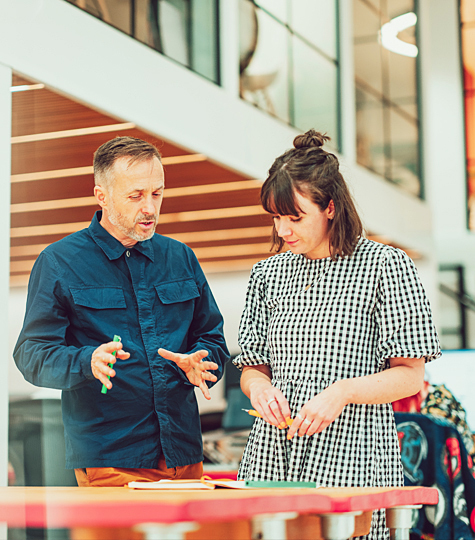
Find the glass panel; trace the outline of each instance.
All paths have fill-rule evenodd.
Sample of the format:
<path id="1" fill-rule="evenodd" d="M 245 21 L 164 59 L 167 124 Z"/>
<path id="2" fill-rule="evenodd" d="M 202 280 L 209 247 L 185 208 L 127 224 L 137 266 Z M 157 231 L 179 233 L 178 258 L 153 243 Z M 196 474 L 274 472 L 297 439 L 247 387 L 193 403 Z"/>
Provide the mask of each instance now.
<path id="1" fill-rule="evenodd" d="M 388 52 L 389 64 L 389 96 L 392 102 L 396 104 L 416 119 L 418 118 L 417 99 L 416 59 L 398 54 Z"/>
<path id="2" fill-rule="evenodd" d="M 356 89 L 356 113 L 357 135 L 357 162 L 362 165 L 384 176 L 386 167 L 385 162 L 385 140 L 383 127 L 384 123 L 383 118 L 383 107 L 382 102 L 363 89 L 357 86 Z"/>
<path id="3" fill-rule="evenodd" d="M 392 108 L 390 112 L 391 155 L 391 180 L 399 185 L 412 194 L 420 196 L 420 182 L 419 177 L 420 173 L 419 158 L 419 136 L 417 123 L 409 118 L 404 116 Z"/>
<path id="4" fill-rule="evenodd" d="M 414 0 L 387 0 L 380 5 L 381 12 L 377 7 L 377 3 L 366 0 L 354 0 L 355 69 L 356 89 L 357 159 L 359 163 L 395 182 L 407 191 L 417 196 L 421 195 L 418 111 L 417 59 L 399 54 L 382 47 L 379 36 L 382 24 L 397 16 L 414 11 Z M 415 25 L 398 34 L 398 39 L 416 45 Z"/>
<path id="5" fill-rule="evenodd" d="M 193 0 L 190 7 L 190 0 L 135 0 L 135 38 L 174 59 L 215 82 L 218 82 L 218 45 L 217 4 L 216 0 Z"/>
<path id="6" fill-rule="evenodd" d="M 365 0 L 366 4 L 370 5 L 372 8 L 376 10 L 380 10 L 381 8 L 381 1 L 379 0 Z"/>
<path id="7" fill-rule="evenodd" d="M 382 62 L 381 57 L 381 47 L 379 43 L 378 33 L 380 29 L 381 23 L 379 14 L 373 9 L 360 0 L 354 1 L 354 33 L 355 75 L 357 83 L 362 83 L 381 93 L 383 92 Z"/>
<path id="8" fill-rule="evenodd" d="M 287 10 L 287 0 L 256 0 L 255 3 L 265 9 L 279 19 L 285 23 L 289 22 L 288 21 Z"/>
<path id="9" fill-rule="evenodd" d="M 287 122 L 289 121 L 288 100 L 288 60 L 287 55 L 288 32 L 286 27 L 276 21 L 262 10 L 254 8 L 250 2 L 242 2 L 240 12 L 240 49 L 241 71 L 241 97 Z"/>
<path id="10" fill-rule="evenodd" d="M 292 0 L 290 4 L 291 6 L 291 26 L 294 31 L 298 33 L 332 58 L 337 59 L 337 12 L 335 0 Z"/>
<path id="11" fill-rule="evenodd" d="M 389 19 L 392 19 L 398 16 L 406 13 L 415 11 L 414 0 L 387 0 L 387 14 Z M 414 37 L 414 27 L 411 27 L 411 29 L 401 32 L 398 37 L 404 41 L 408 41 L 406 37 L 412 34 Z M 415 44 L 415 36 L 413 41 L 409 41 L 410 42 Z M 406 31 L 408 33 L 406 36 Z"/>
<path id="12" fill-rule="evenodd" d="M 331 145 L 337 149 L 339 144 L 338 137 L 339 133 L 338 118 L 338 98 L 337 69 L 335 64 L 325 58 L 294 35 L 293 40 L 294 96 L 293 102 L 294 110 L 294 125 L 304 131 L 310 128 L 314 128 L 319 131 L 328 133 L 332 140 Z"/>
<path id="13" fill-rule="evenodd" d="M 131 33 L 131 11 L 130 0 L 97 0 L 96 3 L 104 13 L 103 20 L 107 22 L 126 33 Z"/>
<path id="14" fill-rule="evenodd" d="M 76 5 L 81 8 L 107 23 L 110 24 L 126 33 L 130 33 L 131 28 L 130 7 L 130 0 L 66 0 Z"/>
<path id="15" fill-rule="evenodd" d="M 218 82 L 219 75 L 218 62 L 218 45 L 217 0 L 66 0 L 102 20 L 131 35 L 136 39 L 152 47 L 158 51 L 214 81 Z M 133 7 L 135 9 L 133 21 L 131 14 Z"/>
<path id="16" fill-rule="evenodd" d="M 154 35 L 159 31 L 155 23 L 154 12 L 152 4 L 149 0 L 135 0 L 135 33 L 134 37 L 138 40 L 152 47 L 157 48 L 155 45 Z"/>
<path id="17" fill-rule="evenodd" d="M 217 5 L 216 0 L 194 0 L 191 5 L 191 16 L 192 24 L 191 28 L 192 58 L 192 69 L 213 81 L 218 82 L 218 45 L 217 32 L 218 28 L 217 21 Z"/>
<path id="18" fill-rule="evenodd" d="M 158 26 L 160 30 L 160 39 L 163 53 L 183 64 L 189 66 L 190 64 L 190 37 L 189 28 L 190 22 L 189 3 L 185 0 L 160 0 L 157 19 Z"/>

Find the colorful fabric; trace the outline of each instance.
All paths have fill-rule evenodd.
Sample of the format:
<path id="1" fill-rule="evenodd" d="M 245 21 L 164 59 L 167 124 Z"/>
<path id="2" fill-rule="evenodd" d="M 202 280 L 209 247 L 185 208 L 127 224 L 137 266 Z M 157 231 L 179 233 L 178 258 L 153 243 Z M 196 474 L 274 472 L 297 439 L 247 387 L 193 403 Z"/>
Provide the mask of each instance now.
<path id="1" fill-rule="evenodd" d="M 429 415 L 413 413 L 395 413 L 397 428 L 401 451 L 405 485 L 436 487 L 439 492 L 439 502 L 437 506 L 427 506 L 414 513 L 412 532 L 422 539 L 447 540 L 473 540 L 475 536 L 475 478 L 473 474 L 473 465 L 471 456 L 467 452 L 462 437 L 453 423 L 447 420 Z"/>
<path id="2" fill-rule="evenodd" d="M 465 410 L 461 404 L 445 386 L 441 385 L 430 385 L 428 389 L 429 393 L 421 405 L 421 413 L 443 418 L 452 422 L 462 438 L 466 449 L 468 453 L 472 458 L 472 462 L 475 463 L 475 437 L 467 423 Z M 472 470 L 475 476 L 475 469 Z"/>

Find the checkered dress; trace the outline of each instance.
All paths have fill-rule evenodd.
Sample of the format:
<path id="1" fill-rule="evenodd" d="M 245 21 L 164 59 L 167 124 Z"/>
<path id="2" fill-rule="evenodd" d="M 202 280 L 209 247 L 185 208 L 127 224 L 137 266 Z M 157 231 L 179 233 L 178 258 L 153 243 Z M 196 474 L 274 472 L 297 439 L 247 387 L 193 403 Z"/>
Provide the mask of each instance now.
<path id="1" fill-rule="evenodd" d="M 240 327 L 240 344 L 242 352 L 233 362 L 239 367 L 265 364 L 271 367 L 273 385 L 281 390 L 288 400 L 293 417 L 307 401 L 339 379 L 359 377 L 388 369 L 390 357 L 434 359 L 441 355 L 438 340 L 431 316 L 430 308 L 412 260 L 401 250 L 361 238 L 352 256 L 312 260 L 288 251 L 257 263 L 252 271 Z M 308 437 L 286 439 L 286 430 L 280 430 L 260 419 L 256 419 L 243 456 L 239 473 L 241 479 L 268 480 L 314 481 L 323 486 L 391 486 L 404 485 L 397 434 L 391 404 L 348 404 L 338 418 L 321 433 Z M 384 512 L 374 512 L 372 533 L 367 538 L 378 540 L 389 537 L 385 527 Z"/>

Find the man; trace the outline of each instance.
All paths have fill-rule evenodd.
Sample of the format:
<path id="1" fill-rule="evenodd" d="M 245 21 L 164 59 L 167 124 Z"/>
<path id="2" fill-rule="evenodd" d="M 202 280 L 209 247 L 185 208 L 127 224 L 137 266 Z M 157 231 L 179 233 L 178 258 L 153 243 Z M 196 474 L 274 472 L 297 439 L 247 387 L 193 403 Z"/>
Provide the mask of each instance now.
<path id="1" fill-rule="evenodd" d="M 129 137 L 118 137 L 100 146 L 94 155 L 95 196 L 102 210 L 97 212 L 88 228 L 73 234 L 51 245 L 40 254 L 31 273 L 25 319 L 14 353 L 16 363 L 26 379 L 35 385 L 61 389 L 66 442 L 66 467 L 74 468 L 79 486 L 121 486 L 132 480 L 158 480 L 164 478 L 199 478 L 202 473 L 202 445 L 199 415 L 194 390 L 196 385 L 209 400 L 208 386 L 220 379 L 228 354 L 223 335 L 223 321 L 203 273 L 192 251 L 185 245 L 155 233 L 164 191 L 164 173 L 157 148 L 144 141 Z M 122 342 L 111 341 L 116 334 Z M 108 390 L 100 392 L 103 384 Z"/>

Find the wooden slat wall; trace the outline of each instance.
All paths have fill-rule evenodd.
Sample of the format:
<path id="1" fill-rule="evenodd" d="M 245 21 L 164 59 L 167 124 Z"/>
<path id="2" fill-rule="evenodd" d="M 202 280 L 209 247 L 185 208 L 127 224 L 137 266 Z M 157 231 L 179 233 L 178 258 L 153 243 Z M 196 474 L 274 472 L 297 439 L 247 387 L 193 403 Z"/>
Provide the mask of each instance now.
<path id="1" fill-rule="evenodd" d="M 145 132 L 121 119 L 113 118 L 50 90 L 44 88 L 13 93 L 11 216 L 11 285 L 23 285 L 27 283 L 31 268 L 39 252 L 51 243 L 87 225 L 98 207 L 92 198 L 94 182 L 91 168 L 94 151 L 102 144 L 117 135 L 128 135 L 145 139 L 155 144 L 163 156 L 165 172 L 166 189 L 161 218 L 156 232 L 176 238 L 194 249 L 205 271 L 226 271 L 249 270 L 255 262 L 270 255 L 269 244 L 271 221 L 259 206 L 259 182 L 230 170 L 199 155 Z M 14 76 L 13 86 L 36 84 L 18 76 Z M 78 136 L 74 130 L 87 130 Z"/>

